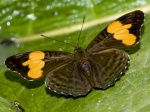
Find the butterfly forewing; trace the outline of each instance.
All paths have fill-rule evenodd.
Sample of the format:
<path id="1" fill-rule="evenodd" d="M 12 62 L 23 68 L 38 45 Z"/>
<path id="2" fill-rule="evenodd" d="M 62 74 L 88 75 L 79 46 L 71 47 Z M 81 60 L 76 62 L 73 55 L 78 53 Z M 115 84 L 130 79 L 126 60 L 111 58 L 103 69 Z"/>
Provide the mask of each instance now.
<path id="1" fill-rule="evenodd" d="M 54 69 L 58 66 L 59 66 L 64 62 L 67 60 L 72 60 L 72 54 L 66 52 L 56 51 L 32 51 L 34 52 L 30 52 L 22 53 L 8 57 L 5 61 L 5 64 L 9 69 L 18 73 L 26 79 L 30 81 L 38 79 L 42 77 Z"/>
<path id="2" fill-rule="evenodd" d="M 26 76 L 28 71 L 29 71 L 29 68 L 27 67 L 25 67 L 21 64 L 24 62 L 28 60 L 28 54 L 30 53 L 27 52 L 25 53 L 19 54 L 8 57 L 5 61 L 5 64 L 9 69 L 18 73 L 22 75 L 21 76 L 25 77 L 27 79 L 29 78 Z"/>
<path id="3" fill-rule="evenodd" d="M 100 50 L 111 48 L 117 48 L 128 47 L 133 45 L 139 42 L 140 36 L 140 30 L 142 23 L 143 25 L 144 17 L 144 13 L 142 11 L 138 10 L 131 12 L 124 15 L 112 22 L 102 31 L 92 40 L 86 49 L 86 51 L 91 51 L 96 52 Z"/>

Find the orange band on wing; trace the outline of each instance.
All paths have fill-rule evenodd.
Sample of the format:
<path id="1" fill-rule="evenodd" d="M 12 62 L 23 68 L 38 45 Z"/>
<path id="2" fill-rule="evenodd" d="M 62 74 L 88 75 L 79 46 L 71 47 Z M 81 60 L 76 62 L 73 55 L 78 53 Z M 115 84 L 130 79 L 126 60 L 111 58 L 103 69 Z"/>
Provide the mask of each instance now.
<path id="1" fill-rule="evenodd" d="M 132 24 L 128 24 L 124 25 L 119 21 L 115 21 L 111 23 L 107 28 L 107 32 L 113 34 L 114 38 L 118 40 L 122 40 L 122 43 L 128 46 L 133 45 L 136 41 L 136 36 L 132 34 L 129 32 L 129 28 L 133 27 L 132 26 Z"/>
<path id="2" fill-rule="evenodd" d="M 42 67 L 43 68 L 45 64 L 45 62 L 41 59 L 44 59 L 45 55 L 44 52 L 40 51 L 33 51 L 35 52 L 31 52 L 29 55 L 29 60 L 28 60 L 21 64 L 24 66 L 28 66 L 29 70 L 28 75 L 27 73 L 28 77 L 29 77 L 33 79 L 36 79 L 42 77 L 43 73 Z"/>

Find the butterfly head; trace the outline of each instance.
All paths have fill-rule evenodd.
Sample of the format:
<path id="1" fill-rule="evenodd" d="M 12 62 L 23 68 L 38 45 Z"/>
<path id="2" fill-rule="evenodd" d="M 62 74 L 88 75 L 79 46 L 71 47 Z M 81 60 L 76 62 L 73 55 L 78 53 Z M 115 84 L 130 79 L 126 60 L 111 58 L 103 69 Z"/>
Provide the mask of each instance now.
<path id="1" fill-rule="evenodd" d="M 75 59 L 79 60 L 87 56 L 85 55 L 87 54 L 83 48 L 79 46 L 78 46 L 76 47 L 75 47 L 74 51 Z"/>

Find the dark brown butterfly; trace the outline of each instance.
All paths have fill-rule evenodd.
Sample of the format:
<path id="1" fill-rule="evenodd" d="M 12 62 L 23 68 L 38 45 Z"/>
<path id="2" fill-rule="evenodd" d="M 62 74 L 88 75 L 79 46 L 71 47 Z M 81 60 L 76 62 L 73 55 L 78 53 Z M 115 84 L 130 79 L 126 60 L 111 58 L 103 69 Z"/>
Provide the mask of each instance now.
<path id="1" fill-rule="evenodd" d="M 30 81 L 38 79 L 47 74 L 45 81 L 46 87 L 55 92 L 59 94 L 70 95 L 75 97 L 80 96 L 84 96 L 93 88 L 107 89 L 109 87 L 115 84 L 116 80 L 120 78 L 125 71 L 129 64 L 129 58 L 128 54 L 124 51 L 119 49 L 122 48 L 129 47 L 138 43 L 140 38 L 140 28 L 143 23 L 144 19 L 144 13 L 139 10 L 134 11 L 124 15 L 112 22 L 93 39 L 87 47 L 88 48 L 84 49 L 79 46 L 75 47 L 74 54 L 66 52 L 58 51 L 36 51 L 23 53 L 11 56 L 6 59 L 5 64 L 9 69 L 18 73 L 26 79 Z"/>

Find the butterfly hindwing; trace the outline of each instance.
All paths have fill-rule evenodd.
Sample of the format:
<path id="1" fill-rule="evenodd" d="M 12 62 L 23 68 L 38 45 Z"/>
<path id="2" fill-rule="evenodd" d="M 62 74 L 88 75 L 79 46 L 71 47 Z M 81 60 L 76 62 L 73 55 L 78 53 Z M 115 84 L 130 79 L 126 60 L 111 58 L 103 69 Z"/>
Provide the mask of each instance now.
<path id="1" fill-rule="evenodd" d="M 94 70 L 92 71 L 96 72 L 92 74 L 93 84 L 94 82 L 93 87 L 98 88 L 105 89 L 109 87 L 110 86 L 114 85 L 115 81 L 119 79 L 122 76 L 124 72 L 127 68 L 129 64 L 129 57 L 127 53 L 121 50 L 112 48 L 110 49 L 105 50 L 95 53 L 93 53 L 91 57 L 92 57 L 91 63 L 93 64 L 92 67 Z"/>
<path id="2" fill-rule="evenodd" d="M 86 49 L 87 51 L 91 51 L 96 52 L 96 51 L 110 48 L 119 48 L 131 46 L 139 42 L 140 36 L 140 30 L 142 23 L 143 25 L 144 19 L 144 13 L 142 11 L 138 10 L 131 12 L 124 15 L 120 17 L 114 21 L 112 22 L 103 30 L 92 40 Z"/>
<path id="3" fill-rule="evenodd" d="M 92 88 L 92 87 L 86 77 L 82 69 L 81 68 L 79 63 L 75 60 L 69 61 L 69 60 L 67 61 L 60 66 L 54 69 L 53 71 L 49 72 L 47 76 L 46 77 L 45 83 L 46 87 L 53 91 L 58 93 L 61 94 L 67 95 L 71 95 L 75 97 L 78 96 L 82 96 L 87 94 Z"/>

